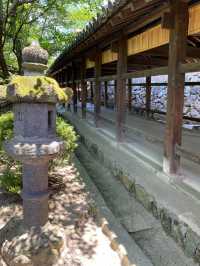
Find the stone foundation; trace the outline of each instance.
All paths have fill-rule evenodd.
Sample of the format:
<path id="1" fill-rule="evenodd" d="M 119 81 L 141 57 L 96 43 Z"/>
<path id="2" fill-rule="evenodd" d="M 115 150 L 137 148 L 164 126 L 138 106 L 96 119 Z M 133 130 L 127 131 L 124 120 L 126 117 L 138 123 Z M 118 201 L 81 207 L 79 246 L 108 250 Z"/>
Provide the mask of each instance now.
<path id="1" fill-rule="evenodd" d="M 184 109 L 183 111 L 184 115 L 189 117 L 196 118 L 200 118 L 200 86 L 186 86 L 185 89 L 185 96 Z M 151 109 L 163 112 L 166 112 L 167 108 L 167 86 L 154 86 L 153 88 L 152 86 L 151 105 Z M 145 98 L 146 92 L 145 86 L 141 87 L 142 86 L 136 86 L 132 88 L 132 94 L 133 96 L 132 101 L 133 107 L 140 108 L 145 108 L 145 104 L 146 100 Z M 186 81 L 189 82 L 199 82 L 200 80 L 200 73 L 195 73 L 191 74 L 187 74 L 186 77 Z M 159 76 L 155 77 L 152 77 L 152 83 L 164 83 L 168 81 L 167 76 Z M 139 78 L 137 79 L 133 79 L 133 83 L 145 83 L 145 79 L 143 78 Z"/>
<path id="2" fill-rule="evenodd" d="M 81 133 L 81 130 L 78 130 L 80 137 L 81 145 L 85 145 L 91 154 L 102 164 L 118 179 L 119 179 L 129 192 L 157 219 L 159 220 L 165 232 L 175 240 L 178 245 L 182 248 L 184 252 L 188 257 L 192 257 L 196 262 L 200 263 L 200 230 L 195 224 L 191 226 L 191 222 L 187 224 L 185 217 L 186 214 L 184 212 L 184 218 L 180 215 L 173 211 L 171 207 L 169 208 L 161 202 L 158 202 L 155 197 L 146 190 L 138 180 L 142 177 L 134 176 L 138 173 L 129 173 L 124 165 L 117 161 L 102 150 L 100 145 L 95 142 L 95 138 L 90 137 L 90 133 L 86 135 Z M 81 125 L 79 123 L 78 128 L 80 129 Z M 190 215 L 190 210 L 188 210 L 188 215 Z M 75 126 L 77 125 L 73 119 Z M 130 176 L 134 177 L 134 181 Z M 112 149 L 112 144 L 110 148 Z M 155 178 L 157 178 L 155 174 Z"/>
<path id="3" fill-rule="evenodd" d="M 48 223 L 44 226 L 40 228 L 36 228 L 26 229 L 24 226 L 22 221 L 14 218 L 1 230 L 0 234 L 1 242 L 3 243 L 1 249 L 1 254 L 4 261 L 8 266 L 37 266 L 41 265 L 46 266 L 63 265 L 62 258 L 62 253 L 65 247 L 65 233 L 63 229 L 55 225 Z"/>

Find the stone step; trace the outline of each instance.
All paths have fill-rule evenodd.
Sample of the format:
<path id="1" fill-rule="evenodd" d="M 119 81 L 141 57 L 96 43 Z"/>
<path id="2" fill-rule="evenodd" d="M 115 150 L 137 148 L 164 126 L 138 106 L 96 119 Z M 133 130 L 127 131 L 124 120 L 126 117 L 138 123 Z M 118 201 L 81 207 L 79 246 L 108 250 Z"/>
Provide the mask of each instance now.
<path id="1" fill-rule="evenodd" d="M 183 252 L 170 237 L 165 234 L 158 220 L 157 220 L 139 203 L 135 199 L 124 187 L 118 179 L 112 175 L 108 169 L 104 167 L 97 161 L 93 157 L 81 143 L 77 151 L 77 156 L 85 168 L 104 198 L 108 206 L 112 211 L 115 216 L 131 235 L 136 242 L 150 259 L 155 266 L 175 265 L 186 266 L 192 266 L 196 265 L 193 260 L 186 257 Z"/>

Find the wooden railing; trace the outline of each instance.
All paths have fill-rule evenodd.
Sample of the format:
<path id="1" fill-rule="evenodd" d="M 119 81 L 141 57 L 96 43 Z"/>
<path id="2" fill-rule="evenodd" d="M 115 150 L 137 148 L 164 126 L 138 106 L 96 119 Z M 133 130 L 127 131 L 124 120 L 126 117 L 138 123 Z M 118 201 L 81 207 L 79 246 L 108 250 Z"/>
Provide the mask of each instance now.
<path id="1" fill-rule="evenodd" d="M 131 127 L 126 124 L 124 124 L 124 129 L 134 133 L 136 135 L 143 138 L 144 139 L 148 142 L 156 144 L 155 143 L 162 145 L 163 145 L 164 141 L 164 140 L 146 133 L 143 131 L 139 129 Z M 182 147 L 177 145 L 176 148 L 176 154 L 184 158 L 193 162 L 200 165 L 200 154 L 194 153 L 190 151 L 189 151 Z M 113 124 L 115 124 L 115 122 L 113 119 L 107 118 L 101 115 L 100 114 L 100 118 L 104 121 Z M 91 111 L 86 111 L 88 112 L 93 115 L 95 114 Z"/>

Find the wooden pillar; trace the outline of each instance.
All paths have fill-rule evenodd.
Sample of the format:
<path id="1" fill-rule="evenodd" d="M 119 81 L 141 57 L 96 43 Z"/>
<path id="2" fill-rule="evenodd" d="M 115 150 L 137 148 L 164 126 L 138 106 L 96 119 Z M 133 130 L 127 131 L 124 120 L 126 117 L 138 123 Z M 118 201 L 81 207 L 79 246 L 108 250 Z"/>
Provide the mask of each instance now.
<path id="1" fill-rule="evenodd" d="M 117 80 L 114 80 L 114 110 L 116 110 L 117 102 Z"/>
<path id="2" fill-rule="evenodd" d="M 128 109 L 130 113 L 132 110 L 132 79 L 128 79 Z"/>
<path id="3" fill-rule="evenodd" d="M 127 39 L 122 35 L 119 41 L 118 53 L 117 72 L 117 106 L 116 110 L 117 114 L 116 119 L 116 129 L 117 141 L 119 142 L 123 142 L 125 138 L 125 129 L 124 125 L 125 125 L 127 103 L 126 105 L 126 79 L 123 78 L 123 74 L 127 72 Z"/>
<path id="4" fill-rule="evenodd" d="M 91 80 L 90 85 L 91 95 L 91 99 L 90 100 L 92 104 L 93 102 L 94 97 L 93 86 L 93 82 Z"/>
<path id="5" fill-rule="evenodd" d="M 147 76 L 149 77 L 146 77 L 146 109 L 145 107 L 146 111 L 146 115 L 148 119 L 149 118 L 151 109 L 151 76 Z"/>
<path id="6" fill-rule="evenodd" d="M 108 107 L 108 83 L 106 80 L 104 83 L 104 106 L 107 107 Z"/>
<path id="7" fill-rule="evenodd" d="M 70 79 L 69 72 L 68 71 L 70 70 L 66 70 L 65 77 L 66 86 L 70 87 L 69 80 Z M 63 107 L 66 107 L 64 108 L 68 111 L 70 111 L 70 103 L 69 101 L 66 105 L 64 102 Z"/>
<path id="8" fill-rule="evenodd" d="M 78 81 L 77 85 L 77 89 L 78 101 L 80 102 L 81 101 L 80 88 L 80 83 Z"/>
<path id="9" fill-rule="evenodd" d="M 184 88 L 185 74 L 181 74 L 179 70 L 179 64 L 184 62 L 186 55 L 187 36 L 188 30 L 188 22 L 189 18 L 188 11 L 188 6 L 186 2 L 179 0 L 175 0 L 171 2 L 171 7 L 173 18 L 173 25 L 170 30 L 169 57 L 169 63 L 168 94 L 167 112 L 166 123 L 166 129 L 164 151 L 164 161 L 163 168 L 164 172 L 172 174 L 178 174 L 180 169 L 180 156 L 176 154 L 176 146 L 181 145 L 182 137 L 182 124 L 183 116 L 184 94 Z"/>
<path id="10" fill-rule="evenodd" d="M 77 113 L 77 107 L 78 103 L 77 94 L 77 89 L 75 80 L 76 78 L 76 69 L 73 63 L 72 72 L 72 82 L 73 98 L 73 109 L 74 113 Z"/>
<path id="11" fill-rule="evenodd" d="M 101 52 L 97 52 L 95 56 L 95 99 L 94 103 L 95 105 L 94 110 L 95 126 L 98 127 L 99 127 L 100 120 L 101 102 L 101 83 L 99 77 L 100 79 L 101 74 L 101 70 L 102 56 Z"/>
<path id="12" fill-rule="evenodd" d="M 86 119 L 86 112 L 87 96 L 87 85 L 85 81 L 85 76 L 86 70 L 85 59 L 83 59 L 81 65 L 81 101 L 82 117 L 84 119 Z"/>

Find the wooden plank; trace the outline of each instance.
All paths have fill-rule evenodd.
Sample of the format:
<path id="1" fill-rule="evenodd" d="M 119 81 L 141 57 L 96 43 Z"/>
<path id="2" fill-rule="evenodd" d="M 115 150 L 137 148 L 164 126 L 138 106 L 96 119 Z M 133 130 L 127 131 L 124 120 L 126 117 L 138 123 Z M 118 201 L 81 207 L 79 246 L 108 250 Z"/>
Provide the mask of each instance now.
<path id="1" fill-rule="evenodd" d="M 87 88 L 85 80 L 86 68 L 86 64 L 85 59 L 82 59 L 81 66 L 81 100 L 82 118 L 85 119 L 86 119 L 86 112 L 87 96 Z"/>
<path id="2" fill-rule="evenodd" d="M 86 60 L 86 69 L 94 68 L 95 66 L 95 62 L 92 60 L 88 58 Z"/>
<path id="3" fill-rule="evenodd" d="M 102 64 L 105 64 L 119 60 L 118 59 L 118 53 L 114 52 L 110 49 L 107 50 L 103 52 L 102 53 Z"/>
<path id="4" fill-rule="evenodd" d="M 147 76 L 149 77 L 146 77 L 146 112 L 147 118 L 149 118 L 151 109 L 151 76 Z"/>
<path id="5" fill-rule="evenodd" d="M 144 51 L 149 50 L 156 47 L 166 44 L 169 42 L 169 30 L 165 29 L 162 29 L 161 25 L 160 24 L 158 25 L 153 27 L 149 29 L 144 32 L 137 35 L 129 39 L 128 40 L 128 53 L 129 57 L 131 55 L 137 54 Z"/>
<path id="6" fill-rule="evenodd" d="M 117 141 L 121 143 L 122 142 L 124 142 L 125 138 L 125 130 L 126 110 L 126 80 L 123 75 L 127 70 L 127 39 L 122 35 L 120 36 L 119 45 L 118 55 L 117 72 L 117 98 L 116 113 L 117 111 L 116 120 L 116 133 Z"/>
<path id="7" fill-rule="evenodd" d="M 100 126 L 100 121 L 101 103 L 101 83 L 99 77 L 100 79 L 101 73 L 102 55 L 100 52 L 97 52 L 95 58 L 95 98 L 94 105 L 95 103 L 94 112 L 95 126 L 98 127 Z"/>
<path id="8" fill-rule="evenodd" d="M 189 35 L 191 35 L 195 34 L 200 33 L 200 22 L 199 18 L 200 10 L 200 5 L 199 3 L 194 5 L 189 8 L 189 24 L 188 31 Z"/>
<path id="9" fill-rule="evenodd" d="M 176 145 L 181 146 L 182 136 L 183 107 L 184 103 L 184 88 L 185 74 L 180 73 L 179 66 L 180 63 L 184 62 L 186 55 L 187 36 L 188 28 L 188 22 L 189 16 L 188 7 L 187 3 L 183 2 L 179 0 L 175 0 L 171 3 L 174 16 L 174 27 L 170 31 L 169 58 L 169 67 L 168 90 L 167 115 L 166 118 L 166 128 L 164 146 L 164 154 L 163 169 L 165 173 L 172 174 L 178 174 L 180 169 L 180 157 L 176 153 Z"/>

